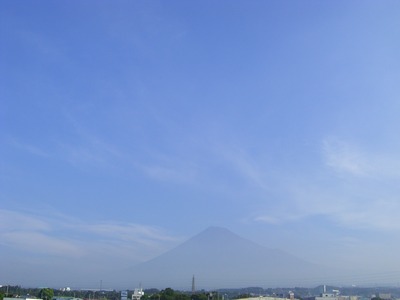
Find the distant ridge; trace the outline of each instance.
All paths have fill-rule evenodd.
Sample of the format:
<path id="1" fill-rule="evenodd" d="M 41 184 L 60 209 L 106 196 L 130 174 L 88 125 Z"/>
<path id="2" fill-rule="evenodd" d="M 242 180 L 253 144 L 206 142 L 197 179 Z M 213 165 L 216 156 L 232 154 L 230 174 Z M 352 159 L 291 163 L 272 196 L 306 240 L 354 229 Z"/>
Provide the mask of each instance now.
<path id="1" fill-rule="evenodd" d="M 149 287 L 173 287 L 190 291 L 192 276 L 196 276 L 196 288 L 225 288 L 255 286 L 266 287 L 289 286 L 310 286 L 322 281 L 318 278 L 322 273 L 322 268 L 280 250 L 266 248 L 239 236 L 225 228 L 217 227 L 210 227 L 191 238 L 175 248 L 153 259 L 133 267 L 129 276 Z"/>

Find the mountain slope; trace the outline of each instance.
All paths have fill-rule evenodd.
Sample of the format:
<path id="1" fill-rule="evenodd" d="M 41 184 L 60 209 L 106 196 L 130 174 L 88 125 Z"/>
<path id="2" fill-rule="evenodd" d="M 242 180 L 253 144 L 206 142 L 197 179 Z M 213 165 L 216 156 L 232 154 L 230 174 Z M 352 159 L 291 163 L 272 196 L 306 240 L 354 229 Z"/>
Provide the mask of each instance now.
<path id="1" fill-rule="evenodd" d="M 308 285 L 313 284 L 320 274 L 320 268 L 282 251 L 264 247 L 240 237 L 226 229 L 217 227 L 210 227 L 177 247 L 153 259 L 132 268 L 132 277 L 146 286 L 159 286 L 164 287 L 168 286 L 185 289 L 190 289 L 192 276 L 196 277 L 196 287 L 201 288 L 259 286 L 279 286 Z"/>

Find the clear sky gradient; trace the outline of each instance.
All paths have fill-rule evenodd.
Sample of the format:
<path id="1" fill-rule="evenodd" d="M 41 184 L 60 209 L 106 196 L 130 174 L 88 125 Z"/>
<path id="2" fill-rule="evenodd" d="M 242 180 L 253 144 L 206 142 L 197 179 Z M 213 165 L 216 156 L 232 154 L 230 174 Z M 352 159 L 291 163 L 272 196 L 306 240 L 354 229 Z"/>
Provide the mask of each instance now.
<path id="1" fill-rule="evenodd" d="M 350 278 L 349 284 L 399 283 L 400 279 L 400 217 L 400 1 L 16 1 L 2 0 L 0 6 L 0 245 L 1 266 L 0 284 L 97 287 L 103 275 L 110 270 L 128 267 L 160 254 L 209 226 L 221 226 L 264 246 L 281 249 L 311 262 L 360 270 L 362 275 Z M 104 282 L 103 287 L 112 287 L 114 282 Z"/>

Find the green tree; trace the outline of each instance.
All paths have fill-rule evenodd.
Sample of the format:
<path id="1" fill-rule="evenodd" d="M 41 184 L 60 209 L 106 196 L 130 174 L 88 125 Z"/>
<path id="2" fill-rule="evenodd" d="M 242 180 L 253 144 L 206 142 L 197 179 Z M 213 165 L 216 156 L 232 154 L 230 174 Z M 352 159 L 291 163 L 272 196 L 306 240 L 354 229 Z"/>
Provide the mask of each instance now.
<path id="1" fill-rule="evenodd" d="M 155 293 L 150 295 L 147 297 L 151 300 L 156 300 L 160 299 L 161 296 L 160 293 Z"/>
<path id="2" fill-rule="evenodd" d="M 248 293 L 244 294 L 241 294 L 234 298 L 239 299 L 246 298 L 250 298 L 250 294 L 246 294 Z"/>
<path id="3" fill-rule="evenodd" d="M 208 296 L 204 293 L 199 293 L 201 294 L 193 294 L 191 297 L 192 300 L 208 300 Z"/>
<path id="4" fill-rule="evenodd" d="M 166 288 L 166 289 L 161 291 L 161 295 L 160 300 L 174 300 L 175 296 L 175 291 L 171 288 Z"/>
<path id="5" fill-rule="evenodd" d="M 38 298 L 45 300 L 51 300 L 53 298 L 54 294 L 54 290 L 49 288 L 44 288 L 39 291 Z"/>
<path id="6" fill-rule="evenodd" d="M 177 293 L 179 294 L 176 294 L 174 300 L 190 300 L 190 299 L 189 295 L 181 293 Z"/>

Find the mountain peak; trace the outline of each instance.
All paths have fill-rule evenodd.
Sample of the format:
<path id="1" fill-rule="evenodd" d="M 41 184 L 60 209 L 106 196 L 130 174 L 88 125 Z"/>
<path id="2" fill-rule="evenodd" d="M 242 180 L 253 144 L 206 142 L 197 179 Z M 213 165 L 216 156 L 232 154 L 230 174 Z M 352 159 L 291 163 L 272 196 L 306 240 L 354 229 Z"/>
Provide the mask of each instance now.
<path id="1" fill-rule="evenodd" d="M 226 229 L 228 228 L 217 226 L 209 226 L 209 227 L 202 231 L 205 232 L 230 232 L 230 230 Z"/>
<path id="2" fill-rule="evenodd" d="M 233 235 L 237 236 L 233 232 L 226 228 L 222 227 L 214 226 L 210 226 L 198 234 L 197 236 L 200 235 L 216 236 L 221 235 Z"/>
<path id="3" fill-rule="evenodd" d="M 237 247 L 241 244 L 246 244 L 251 242 L 239 236 L 228 229 L 223 227 L 211 226 L 203 231 L 196 235 L 190 239 L 182 245 L 189 243 L 193 243 L 205 246 L 206 245 L 213 245 L 213 247 L 220 247 L 229 245 L 231 247 Z"/>

